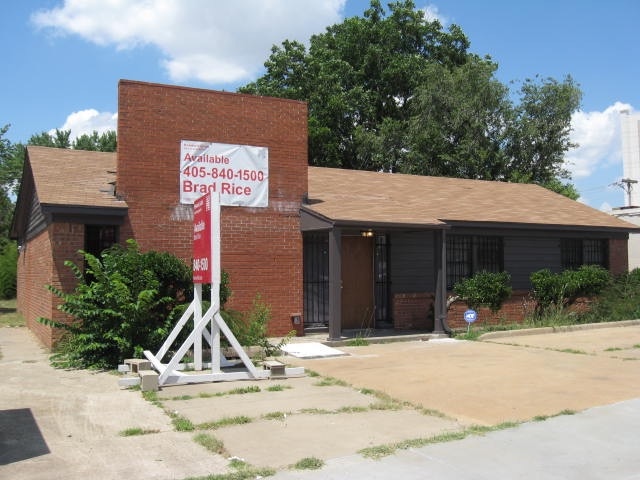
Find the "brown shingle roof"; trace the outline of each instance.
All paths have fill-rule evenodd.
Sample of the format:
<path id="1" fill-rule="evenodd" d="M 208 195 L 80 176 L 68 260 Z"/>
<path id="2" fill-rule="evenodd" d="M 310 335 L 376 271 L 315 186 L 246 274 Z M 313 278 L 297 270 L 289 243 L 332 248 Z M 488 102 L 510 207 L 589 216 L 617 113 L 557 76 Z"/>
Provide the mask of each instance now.
<path id="1" fill-rule="evenodd" d="M 117 153 L 111 153 L 29 146 L 27 150 L 29 162 L 32 170 L 38 199 L 41 205 L 55 205 L 93 207 L 127 208 L 126 203 L 117 199 L 112 192 L 112 184 L 116 179 Z"/>
<path id="2" fill-rule="evenodd" d="M 626 230 L 637 230 L 636 226 L 536 185 L 373 172 L 325 168 L 309 167 L 309 203 L 304 208 L 333 221 L 344 223 L 359 223 L 363 222 L 412 225 L 435 226 L 453 222 L 503 224 L 530 226 L 582 227 Z"/>

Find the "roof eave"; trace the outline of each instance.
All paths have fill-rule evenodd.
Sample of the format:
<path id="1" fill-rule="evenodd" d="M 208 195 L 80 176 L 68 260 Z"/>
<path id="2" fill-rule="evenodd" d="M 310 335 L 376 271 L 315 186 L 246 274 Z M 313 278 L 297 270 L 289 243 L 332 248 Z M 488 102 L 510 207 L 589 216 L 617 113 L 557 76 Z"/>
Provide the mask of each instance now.
<path id="1" fill-rule="evenodd" d="M 485 228 L 503 228 L 523 230 L 538 230 L 587 231 L 597 231 L 601 232 L 605 231 L 615 233 L 640 233 L 640 226 L 636 227 L 624 227 L 597 225 L 578 225 L 535 223 L 500 222 L 465 221 L 461 220 L 442 220 L 452 227 Z"/>

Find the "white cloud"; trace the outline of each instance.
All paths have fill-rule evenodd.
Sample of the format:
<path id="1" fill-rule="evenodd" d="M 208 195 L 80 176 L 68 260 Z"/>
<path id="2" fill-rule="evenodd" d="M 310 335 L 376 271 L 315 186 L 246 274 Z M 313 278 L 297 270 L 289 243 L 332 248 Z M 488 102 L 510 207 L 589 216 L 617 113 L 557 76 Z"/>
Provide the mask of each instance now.
<path id="1" fill-rule="evenodd" d="M 425 15 L 425 19 L 429 21 L 433 21 L 437 20 L 441 25 L 446 26 L 449 22 L 448 18 L 441 14 L 437 6 L 432 4 L 430 4 L 425 7 L 421 9 Z"/>
<path id="2" fill-rule="evenodd" d="M 58 129 L 63 130 L 71 130 L 70 137 L 71 141 L 84 134 L 91 135 L 95 130 L 100 134 L 110 130 L 117 130 L 117 113 L 103 112 L 99 112 L 94 109 L 87 109 L 71 113 L 67 118 L 64 124 Z M 53 131 L 48 133 L 55 133 Z"/>
<path id="3" fill-rule="evenodd" d="M 145 45 L 156 46 L 163 55 L 161 63 L 173 81 L 198 80 L 209 84 L 235 82 L 254 78 L 260 72 L 273 44 L 279 45 L 286 39 L 306 42 L 312 34 L 323 32 L 327 26 L 340 21 L 346 0 L 316 0 L 311 2 L 296 0 L 237 0 L 233 1 L 185 0 L 65 0 L 62 6 L 37 12 L 31 17 L 35 25 L 59 35 L 77 35 L 92 43 L 103 46 L 114 46 L 118 49 L 130 49 Z"/>
<path id="4" fill-rule="evenodd" d="M 575 112 L 571 119 L 572 131 L 570 137 L 572 142 L 577 143 L 578 147 L 568 152 L 565 157 L 565 165 L 574 179 L 584 178 L 594 174 L 598 169 L 615 164 L 620 164 L 620 174 L 622 174 L 621 136 L 620 129 L 620 111 L 626 109 L 632 110 L 631 105 L 617 102 L 602 111 L 587 112 L 581 111 Z"/>

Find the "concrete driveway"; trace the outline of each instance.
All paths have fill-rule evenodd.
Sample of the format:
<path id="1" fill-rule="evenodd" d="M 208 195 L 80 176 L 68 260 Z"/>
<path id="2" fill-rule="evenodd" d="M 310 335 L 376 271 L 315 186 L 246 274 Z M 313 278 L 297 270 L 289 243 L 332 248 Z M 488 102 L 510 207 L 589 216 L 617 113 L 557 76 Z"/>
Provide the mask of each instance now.
<path id="1" fill-rule="evenodd" d="M 494 425 L 504 421 L 524 421 L 540 416 L 610 404 L 639 397 L 640 371 L 640 322 L 628 322 L 615 326 L 570 332 L 486 338 L 484 342 L 417 341 L 339 348 L 350 356 L 310 360 L 286 357 L 286 361 L 318 373 L 320 377 L 166 387 L 157 394 L 162 409 L 144 400 L 139 392 L 119 389 L 115 374 L 57 370 L 50 368 L 47 356 L 25 328 L 0 328 L 0 368 L 4 381 L 0 395 L 0 477 L 30 479 L 75 479 L 98 478 L 181 479 L 230 472 L 229 456 L 241 457 L 252 465 L 283 469 L 306 456 L 328 460 L 351 457 L 363 448 L 462 430 L 470 424 Z M 210 452 L 192 440 L 198 431 L 219 439 L 226 449 L 220 454 Z M 163 409 L 190 420 L 199 430 L 192 432 L 176 432 Z M 137 426 L 155 433 L 125 438 L 119 432 Z M 254 393 L 234 394 L 234 389 L 259 386 Z M 244 418 L 242 422 L 232 421 L 221 427 L 220 420 Z M 323 376 L 346 381 L 321 381 Z"/>

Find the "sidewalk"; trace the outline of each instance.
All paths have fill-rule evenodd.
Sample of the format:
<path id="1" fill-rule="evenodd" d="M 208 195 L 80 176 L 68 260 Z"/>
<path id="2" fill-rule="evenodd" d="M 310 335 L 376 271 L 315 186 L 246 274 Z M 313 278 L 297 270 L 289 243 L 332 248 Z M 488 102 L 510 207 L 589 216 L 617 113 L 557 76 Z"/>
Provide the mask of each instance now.
<path id="1" fill-rule="evenodd" d="M 191 440 L 192 434 L 175 432 L 166 413 L 143 399 L 140 392 L 122 390 L 117 384 L 117 378 L 114 374 L 58 370 L 49 366 L 48 355 L 25 327 L 15 328 L 0 328 L 0 369 L 3 379 L 0 395 L 0 478 L 28 480 L 147 479 L 177 479 L 226 472 L 228 462 L 224 458 L 209 453 Z M 134 426 L 158 430 L 155 435 L 124 437 L 118 433 Z"/>
<path id="2" fill-rule="evenodd" d="M 386 480 L 392 478 L 407 480 L 437 479 L 442 480 L 613 480 L 640 480 L 640 445 L 637 440 L 640 429 L 640 398 L 616 404 L 595 408 L 570 416 L 561 416 L 541 422 L 527 423 L 515 428 L 467 438 L 459 441 L 400 451 L 393 455 L 379 460 L 369 460 L 355 455 L 329 460 L 320 471 L 283 471 L 270 478 L 277 480 Z"/>

